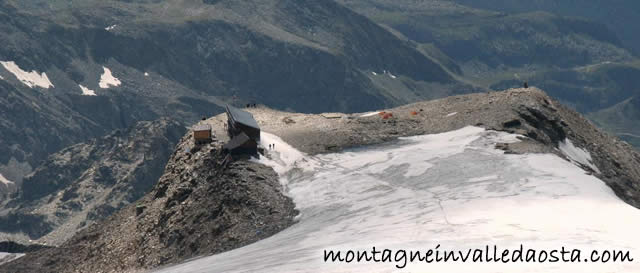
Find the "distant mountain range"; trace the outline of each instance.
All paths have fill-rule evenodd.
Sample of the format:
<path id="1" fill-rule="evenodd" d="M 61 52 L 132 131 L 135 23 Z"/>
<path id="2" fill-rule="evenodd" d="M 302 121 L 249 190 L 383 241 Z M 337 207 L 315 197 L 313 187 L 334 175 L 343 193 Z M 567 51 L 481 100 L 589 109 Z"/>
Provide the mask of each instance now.
<path id="1" fill-rule="evenodd" d="M 635 26 L 640 18 L 640 2 L 632 0 L 618 0 L 614 1 L 598 0 L 587 0 L 578 2 L 570 1 L 540 0 L 529 1 L 521 0 L 485 0 L 481 1 L 465 0 L 454 0 L 454 2 L 473 7 L 494 10 L 498 10 L 511 13 L 518 12 L 527 12 L 533 10 L 539 10 L 554 13 L 560 15 L 588 18 L 606 24 L 608 28 L 616 34 L 626 47 L 631 48 L 635 53 L 640 52 L 640 38 L 637 34 Z"/>
<path id="2" fill-rule="evenodd" d="M 614 120 L 601 116 L 612 112 L 603 110 L 625 102 L 640 95 L 636 79 L 640 78 L 640 61 L 637 57 L 640 41 L 635 29 L 640 17 L 640 2 L 628 0 L 614 1 L 589 0 L 580 2 L 543 0 L 536 1 L 504 0 L 475 1 L 467 0 L 442 1 L 438 0 L 420 1 L 404 0 L 338 0 L 345 5 L 386 27 L 398 36 L 408 40 L 427 55 L 434 57 L 459 80 L 471 85 L 494 90 L 522 86 L 524 81 L 543 89 L 566 104 L 589 116 L 601 126 L 610 129 L 624 139 L 638 145 L 638 139 L 632 136 L 639 118 L 628 111 L 619 112 Z"/>
<path id="3" fill-rule="evenodd" d="M 130 126 L 137 121 L 167 116 L 189 124 L 203 116 L 221 112 L 220 104 L 256 102 L 283 109 L 311 112 L 336 111 L 354 112 L 395 105 L 409 101 L 441 97 L 449 94 L 474 92 L 481 90 L 457 81 L 438 64 L 415 48 L 366 18 L 331 1 L 290 1 L 85 1 L 72 3 L 65 1 L 3 1 L 0 5 L 0 18 L 3 22 L 0 37 L 4 43 L 0 50 L 0 110 L 3 114 L 0 123 L 0 172 L 11 181 L 21 182 L 22 177 L 37 167 L 46 156 L 74 143 L 103 135 L 112 130 Z"/>

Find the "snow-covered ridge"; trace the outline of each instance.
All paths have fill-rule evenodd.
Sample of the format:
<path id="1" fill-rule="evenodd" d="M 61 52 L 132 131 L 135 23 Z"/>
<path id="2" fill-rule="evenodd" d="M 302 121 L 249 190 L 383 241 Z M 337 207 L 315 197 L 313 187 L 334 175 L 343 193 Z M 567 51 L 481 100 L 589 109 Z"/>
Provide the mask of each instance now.
<path id="1" fill-rule="evenodd" d="M 110 69 L 107 68 L 103 66 L 104 71 L 100 78 L 99 87 L 103 89 L 106 89 L 112 86 L 116 87 L 120 85 L 121 84 L 120 80 L 113 76 Z"/>
<path id="2" fill-rule="evenodd" d="M 276 144 L 275 150 L 268 150 L 268 156 L 258 160 L 275 168 L 300 212 L 299 223 L 271 237 L 245 247 L 160 270 L 160 272 L 208 272 L 213 269 L 220 272 L 523 272 L 640 272 L 640 263 L 548 263 L 544 264 L 530 263 L 412 263 L 399 271 L 394 263 L 324 263 L 322 250 L 371 250 L 372 245 L 379 249 L 428 250 L 440 245 L 440 249 L 461 250 L 495 244 L 502 248 L 515 248 L 521 244 L 537 249 L 578 248 L 587 252 L 594 249 L 612 249 L 627 250 L 636 255 L 640 249 L 640 237 L 633 236 L 640 227 L 640 211 L 621 201 L 605 183 L 573 164 L 553 154 L 507 154 L 494 148 L 496 143 L 519 141 L 516 135 L 472 127 L 440 134 L 401 138 L 396 142 L 337 153 L 312 156 L 301 153 L 273 135 L 262 133 L 262 144 Z"/>
<path id="3" fill-rule="evenodd" d="M 80 87 L 82 91 L 82 95 L 92 96 L 96 96 L 96 95 L 95 91 L 88 88 L 84 86 L 79 84 L 79 88 Z"/>
<path id="4" fill-rule="evenodd" d="M 15 77 L 23 83 L 31 88 L 38 86 L 47 89 L 54 86 L 50 81 L 45 72 L 39 73 L 35 70 L 30 72 L 25 71 L 20 68 L 15 62 L 11 61 L 0 61 L 4 68 L 10 72 L 15 75 Z"/>

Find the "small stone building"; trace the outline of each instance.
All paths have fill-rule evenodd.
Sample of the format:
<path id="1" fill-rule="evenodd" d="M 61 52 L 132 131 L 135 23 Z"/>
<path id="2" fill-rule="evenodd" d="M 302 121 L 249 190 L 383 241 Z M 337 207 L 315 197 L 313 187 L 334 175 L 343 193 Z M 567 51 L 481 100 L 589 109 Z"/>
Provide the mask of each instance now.
<path id="1" fill-rule="evenodd" d="M 195 144 L 198 145 L 202 144 L 211 143 L 213 140 L 212 127 L 208 124 L 200 124 L 193 127 L 193 135 Z"/>

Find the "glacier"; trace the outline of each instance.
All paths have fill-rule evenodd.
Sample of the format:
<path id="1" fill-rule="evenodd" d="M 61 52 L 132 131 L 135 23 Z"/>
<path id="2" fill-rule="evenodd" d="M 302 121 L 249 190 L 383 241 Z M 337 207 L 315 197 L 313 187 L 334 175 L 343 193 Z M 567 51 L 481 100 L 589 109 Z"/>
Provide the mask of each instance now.
<path id="1" fill-rule="evenodd" d="M 274 135 L 262 132 L 262 143 L 276 144 L 276 149 L 255 160 L 272 167 L 279 175 L 287 195 L 293 199 L 300 213 L 297 224 L 273 236 L 250 245 L 220 254 L 197 258 L 181 264 L 161 268 L 156 272 L 640 272 L 637 256 L 640 245 L 640 211 L 619 199 L 605 183 L 581 168 L 574 160 L 568 161 L 554 154 L 507 154 L 495 148 L 495 143 L 516 143 L 521 136 L 474 127 L 466 127 L 458 130 L 439 134 L 405 137 L 389 143 L 352 149 L 343 152 L 310 156 L 298 151 Z M 400 269 L 397 262 L 376 263 L 372 262 L 333 263 L 324 261 L 324 250 L 369 250 L 374 246 L 378 249 L 428 250 L 433 249 L 462 251 L 496 245 L 502 249 L 515 249 L 522 244 L 527 248 L 551 250 L 563 247 L 580 249 L 585 257 L 593 250 L 621 250 L 630 252 L 634 262 L 618 263 L 468 263 L 456 262 L 428 263 L 415 261 Z M 565 151 L 575 153 L 575 149 L 563 147 Z M 580 159 L 588 157 L 580 152 Z"/>

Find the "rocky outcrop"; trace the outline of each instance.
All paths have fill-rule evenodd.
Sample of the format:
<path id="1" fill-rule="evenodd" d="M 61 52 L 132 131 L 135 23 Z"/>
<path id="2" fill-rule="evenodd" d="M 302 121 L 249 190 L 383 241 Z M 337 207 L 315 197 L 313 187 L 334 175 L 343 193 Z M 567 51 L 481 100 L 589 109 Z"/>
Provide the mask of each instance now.
<path id="1" fill-rule="evenodd" d="M 32 173 L 26 177 L 21 187 L 12 199 L 5 203 L 0 212 L 0 237 L 25 242 L 32 240 L 52 245 L 60 244 L 69 238 L 77 231 L 98 220 L 105 218 L 126 205 L 137 200 L 150 190 L 162 174 L 166 163 L 180 137 L 185 131 L 184 127 L 177 122 L 165 119 L 155 121 L 141 122 L 125 130 L 117 130 L 107 136 L 72 146 L 52 155 Z"/>
<path id="2" fill-rule="evenodd" d="M 152 190 L 138 201 L 124 208 L 107 219 L 80 232 L 58 248 L 43 250 L 0 268 L 14 272 L 119 272 L 156 267 L 160 265 L 179 262 L 192 257 L 222 252 L 245 245 L 270 236 L 294 223 L 295 211 L 293 202 L 284 195 L 276 173 L 269 167 L 243 159 L 231 163 L 222 152 L 220 142 L 194 147 L 192 138 L 190 134 L 183 138 L 166 166 L 164 173 Z"/>

